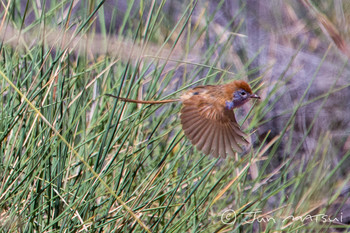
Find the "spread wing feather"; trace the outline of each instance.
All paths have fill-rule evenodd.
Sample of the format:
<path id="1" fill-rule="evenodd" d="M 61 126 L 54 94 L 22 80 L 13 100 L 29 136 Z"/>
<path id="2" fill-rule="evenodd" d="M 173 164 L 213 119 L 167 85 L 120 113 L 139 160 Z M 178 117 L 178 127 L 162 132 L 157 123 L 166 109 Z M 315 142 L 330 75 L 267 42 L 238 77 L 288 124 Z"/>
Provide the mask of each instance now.
<path id="1" fill-rule="evenodd" d="M 193 139 L 196 140 L 198 140 L 196 145 L 199 150 L 202 150 L 202 148 L 204 153 L 205 153 L 204 148 L 205 150 L 204 145 L 207 144 L 208 144 L 211 136 L 210 135 L 212 134 L 212 130 L 211 126 L 206 126 L 204 131 L 202 135 L 198 135 L 198 138 Z"/>
<path id="2" fill-rule="evenodd" d="M 224 130 L 225 140 L 225 149 L 228 155 L 230 156 L 234 156 L 234 150 L 232 149 L 232 145 L 235 145 L 232 142 L 231 138 L 230 140 L 230 135 L 229 131 L 228 133 L 229 129 L 225 127 L 222 129 Z"/>
<path id="3" fill-rule="evenodd" d="M 183 129 L 186 135 L 197 148 L 199 150 L 206 154 L 211 154 L 216 157 L 220 156 L 224 158 L 228 155 L 233 156 L 235 151 L 239 152 L 243 151 L 240 145 L 246 145 L 249 143 L 243 138 L 247 135 L 239 129 L 240 128 L 235 118 L 233 111 L 227 110 L 222 104 L 216 103 L 211 104 L 204 102 L 200 95 L 196 95 L 184 101 L 180 116 Z"/>
<path id="4" fill-rule="evenodd" d="M 215 128 L 212 124 L 208 126 L 209 130 L 210 130 L 208 135 L 207 138 L 202 137 L 203 142 L 202 149 L 203 147 L 202 151 L 206 154 L 210 154 L 211 150 L 211 144 L 212 146 L 215 130 Z"/>

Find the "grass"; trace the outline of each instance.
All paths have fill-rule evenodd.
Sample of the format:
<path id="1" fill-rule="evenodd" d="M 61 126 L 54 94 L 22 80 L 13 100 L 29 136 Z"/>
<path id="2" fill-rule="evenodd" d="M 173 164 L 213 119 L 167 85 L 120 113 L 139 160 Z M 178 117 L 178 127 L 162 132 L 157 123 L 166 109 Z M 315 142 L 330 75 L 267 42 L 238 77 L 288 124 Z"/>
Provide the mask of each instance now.
<path id="1" fill-rule="evenodd" d="M 321 92 L 314 92 L 315 84 L 334 53 L 331 46 L 317 54 L 319 62 L 295 97 L 289 99 L 289 86 L 306 68 L 294 66 L 305 51 L 303 42 L 296 48 L 277 78 L 269 79 L 273 68 L 266 65 L 249 70 L 254 59 L 260 56 L 262 49 L 249 59 L 243 49 L 236 53 L 236 49 L 244 39 L 244 13 L 246 5 L 239 7 L 236 14 L 225 23 L 217 23 L 216 19 L 224 14 L 226 3 L 222 1 L 216 5 L 194 1 L 179 3 L 171 1 L 154 2 L 144 1 L 127 3 L 124 9 L 111 10 L 108 2 L 51 2 L 41 6 L 28 2 L 13 1 L 3 6 L 1 31 L 7 30 L 2 37 L 0 64 L 1 87 L 0 140 L 0 170 L 2 174 L 0 186 L 0 227 L 2 232 L 186 232 L 311 232 L 348 231 L 349 175 L 347 171 L 350 153 L 347 149 L 343 152 L 346 136 L 337 144 L 333 142 L 334 133 L 331 128 L 320 131 L 318 122 L 334 94 L 347 90 L 349 84 L 343 81 L 348 62 L 343 63 L 327 88 Z M 251 103 L 235 113 L 253 144 L 244 153 L 225 160 L 203 155 L 193 147 L 182 132 L 179 118 L 180 104 L 152 105 L 126 104 L 103 94 L 108 93 L 129 98 L 158 100 L 178 97 L 182 92 L 196 85 L 225 83 L 233 79 L 249 79 L 253 87 L 264 98 L 258 103 Z M 350 129 L 344 128 L 345 136 Z"/>

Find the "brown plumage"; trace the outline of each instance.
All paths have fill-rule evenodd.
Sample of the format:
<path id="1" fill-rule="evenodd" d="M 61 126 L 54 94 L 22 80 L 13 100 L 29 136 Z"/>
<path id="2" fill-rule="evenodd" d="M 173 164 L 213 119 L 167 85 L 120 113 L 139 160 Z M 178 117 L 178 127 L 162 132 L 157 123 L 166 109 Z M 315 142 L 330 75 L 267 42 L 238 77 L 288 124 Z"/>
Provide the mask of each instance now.
<path id="1" fill-rule="evenodd" d="M 123 98 L 118 98 L 123 101 L 128 102 L 147 104 L 160 104 L 179 101 L 183 103 L 180 116 L 182 127 L 186 136 L 190 139 L 191 143 L 205 154 L 211 154 L 216 157 L 220 156 L 224 158 L 228 155 L 233 156 L 235 151 L 239 152 L 243 151 L 240 145 L 248 145 L 248 142 L 243 138 L 247 135 L 241 131 L 234 114 L 233 109 L 241 106 L 251 98 L 261 98 L 253 93 L 249 85 L 245 81 L 237 80 L 224 85 L 213 85 L 199 86 L 192 89 L 183 94 L 180 99 L 174 99 L 159 101 L 151 101 L 135 100 Z M 116 97 L 112 95 L 106 94 L 109 96 Z"/>

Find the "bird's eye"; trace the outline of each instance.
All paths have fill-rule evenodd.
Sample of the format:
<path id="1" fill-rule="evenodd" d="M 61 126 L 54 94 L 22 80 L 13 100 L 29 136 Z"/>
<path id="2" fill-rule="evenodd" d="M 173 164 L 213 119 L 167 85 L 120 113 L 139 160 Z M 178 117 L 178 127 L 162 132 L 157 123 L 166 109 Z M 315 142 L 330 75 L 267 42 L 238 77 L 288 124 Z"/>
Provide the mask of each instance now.
<path id="1" fill-rule="evenodd" d="M 240 94 L 241 96 L 245 96 L 247 93 L 243 91 L 241 91 Z"/>

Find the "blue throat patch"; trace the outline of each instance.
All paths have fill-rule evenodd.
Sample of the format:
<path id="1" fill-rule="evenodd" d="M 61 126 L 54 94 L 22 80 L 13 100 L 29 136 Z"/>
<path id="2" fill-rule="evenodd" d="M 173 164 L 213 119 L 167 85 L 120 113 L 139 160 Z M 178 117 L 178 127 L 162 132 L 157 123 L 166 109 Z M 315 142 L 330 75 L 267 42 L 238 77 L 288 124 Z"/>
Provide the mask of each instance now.
<path id="1" fill-rule="evenodd" d="M 225 104 L 226 104 L 226 108 L 229 110 L 232 110 L 234 108 L 234 104 L 233 101 L 226 101 Z"/>

